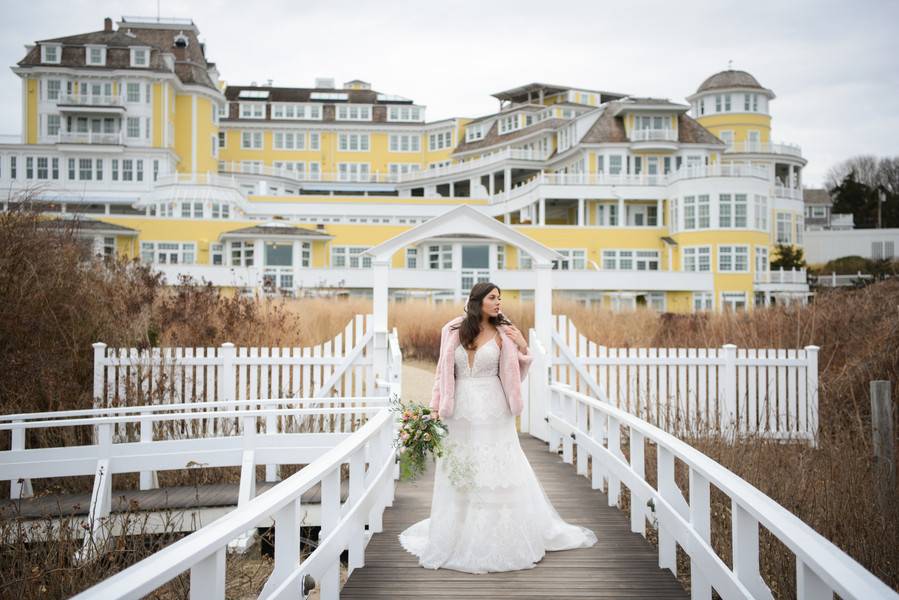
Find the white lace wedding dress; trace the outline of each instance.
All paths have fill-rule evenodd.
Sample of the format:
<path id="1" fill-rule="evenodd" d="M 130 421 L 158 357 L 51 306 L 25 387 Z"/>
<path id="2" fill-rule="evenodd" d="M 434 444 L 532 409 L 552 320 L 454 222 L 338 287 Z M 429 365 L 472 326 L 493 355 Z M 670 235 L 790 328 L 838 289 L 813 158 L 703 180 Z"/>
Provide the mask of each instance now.
<path id="1" fill-rule="evenodd" d="M 474 573 L 498 572 L 533 568 L 546 552 L 592 546 L 598 539 L 590 529 L 566 523 L 551 504 L 520 446 L 514 417 L 509 410 L 498 375 L 499 347 L 494 338 L 475 352 L 473 366 L 469 369 L 468 354 L 460 344 L 455 352 L 455 413 L 445 420 L 448 430 L 445 442 L 447 453 L 436 461 L 433 493 L 430 517 L 412 525 L 399 534 L 399 541 L 406 550 L 418 557 L 420 566 L 433 569 L 442 568 Z"/>

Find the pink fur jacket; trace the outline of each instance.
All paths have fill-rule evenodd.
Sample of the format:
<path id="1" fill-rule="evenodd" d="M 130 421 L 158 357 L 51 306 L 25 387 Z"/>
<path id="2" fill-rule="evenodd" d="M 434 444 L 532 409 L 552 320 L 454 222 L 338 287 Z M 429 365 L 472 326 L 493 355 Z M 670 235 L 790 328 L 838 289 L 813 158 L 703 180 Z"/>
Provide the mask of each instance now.
<path id="1" fill-rule="evenodd" d="M 430 405 L 431 410 L 438 410 L 441 417 L 452 417 L 454 407 L 455 361 L 455 349 L 460 344 L 459 329 L 450 329 L 465 318 L 461 316 L 453 319 L 444 325 L 441 330 L 441 344 Z M 522 355 L 517 345 L 508 335 L 505 326 L 498 327 L 502 342 L 500 353 L 499 376 L 508 404 L 513 415 L 520 415 L 523 408 L 520 389 L 533 357 L 528 353 Z"/>

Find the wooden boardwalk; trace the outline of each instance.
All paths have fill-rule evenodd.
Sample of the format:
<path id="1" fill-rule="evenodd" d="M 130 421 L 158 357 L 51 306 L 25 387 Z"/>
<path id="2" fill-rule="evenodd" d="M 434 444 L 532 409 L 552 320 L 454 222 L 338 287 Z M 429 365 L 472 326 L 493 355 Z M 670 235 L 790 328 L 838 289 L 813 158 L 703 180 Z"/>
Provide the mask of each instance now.
<path id="1" fill-rule="evenodd" d="M 421 598 L 433 599 L 486 598 L 501 600 L 598 598 L 613 599 L 623 598 L 684 599 L 689 596 L 669 571 L 659 569 L 657 550 L 638 534 L 631 533 L 628 515 L 614 507 L 608 507 L 605 495 L 592 489 L 587 478 L 576 474 L 574 466 L 563 463 L 561 457 L 548 452 L 543 442 L 526 434 L 520 434 L 522 447 L 552 503 L 566 521 L 591 528 L 600 540 L 593 547 L 547 553 L 534 569 L 477 575 L 444 569 L 432 570 L 418 566 L 417 558 L 400 547 L 397 535 L 405 528 L 429 515 L 433 485 L 433 464 L 427 474 L 415 483 L 398 483 L 393 505 L 384 514 L 383 531 L 372 538 L 365 551 L 365 567 L 354 570 L 341 592 L 341 600 Z"/>

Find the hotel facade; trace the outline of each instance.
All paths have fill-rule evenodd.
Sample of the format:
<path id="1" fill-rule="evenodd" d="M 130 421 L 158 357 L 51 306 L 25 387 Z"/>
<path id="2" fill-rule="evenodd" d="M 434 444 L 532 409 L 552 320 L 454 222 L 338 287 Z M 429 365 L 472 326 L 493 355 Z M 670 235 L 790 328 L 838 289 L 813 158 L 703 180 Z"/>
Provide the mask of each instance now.
<path id="1" fill-rule="evenodd" d="M 407 98 L 376 91 L 369 82 L 316 79 L 313 86 L 225 85 L 190 20 L 123 18 L 116 24 L 107 18 L 101 31 L 35 42 L 13 69 L 22 81 L 22 134 L 0 137 L 0 208 L 8 211 L 27 201 L 56 219 L 79 218 L 79 235 L 99 254 L 120 254 L 151 263 L 173 283 L 185 274 L 237 292 L 288 295 L 371 295 L 372 277 L 367 249 L 464 204 L 558 252 L 552 283 L 557 295 L 620 309 L 642 306 L 673 312 L 750 308 L 773 302 L 805 301 L 809 293 L 804 271 L 772 271 L 769 266 L 776 244 L 803 245 L 802 154 L 798 146 L 771 141 L 771 109 L 775 95 L 748 73 L 730 69 L 709 76 L 685 102 L 535 82 L 493 94 L 500 106 L 493 115 L 427 121 L 425 106 Z M 396 252 L 391 259 L 390 296 L 396 298 L 461 299 L 476 281 L 495 281 L 509 298 L 533 299 L 532 257 L 483 230 L 429 238 Z"/>

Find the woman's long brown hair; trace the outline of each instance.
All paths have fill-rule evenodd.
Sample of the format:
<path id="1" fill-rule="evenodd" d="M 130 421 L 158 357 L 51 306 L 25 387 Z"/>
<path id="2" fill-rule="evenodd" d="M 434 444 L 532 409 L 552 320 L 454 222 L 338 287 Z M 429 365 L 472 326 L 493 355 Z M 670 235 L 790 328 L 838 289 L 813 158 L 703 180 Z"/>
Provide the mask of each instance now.
<path id="1" fill-rule="evenodd" d="M 498 293 L 502 293 L 499 287 L 489 282 L 479 282 L 472 287 L 467 303 L 464 308 L 466 315 L 462 322 L 452 328 L 459 329 L 460 341 L 461 345 L 468 350 L 474 350 L 474 342 L 481 330 L 481 321 L 482 315 L 481 308 L 483 300 L 494 288 Z M 499 316 L 491 316 L 487 318 L 494 327 L 501 325 L 511 325 L 510 321 L 500 312 Z"/>

